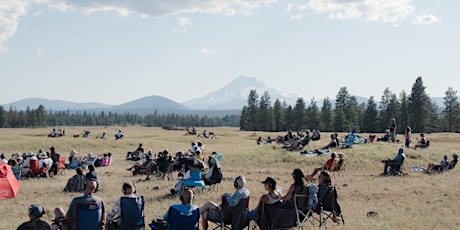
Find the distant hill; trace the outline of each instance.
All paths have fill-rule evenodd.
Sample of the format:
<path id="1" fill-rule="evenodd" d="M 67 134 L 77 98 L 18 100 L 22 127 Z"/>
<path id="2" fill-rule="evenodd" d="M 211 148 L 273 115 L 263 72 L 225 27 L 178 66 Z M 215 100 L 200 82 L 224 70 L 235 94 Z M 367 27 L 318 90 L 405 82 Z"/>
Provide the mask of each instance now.
<path id="1" fill-rule="evenodd" d="M 148 96 L 138 99 L 105 109 L 105 110 L 109 110 L 113 112 L 129 112 L 145 114 L 148 113 L 152 113 L 156 110 L 160 113 L 169 113 L 173 112 L 175 113 L 188 110 L 188 108 L 179 103 L 173 101 L 167 98 L 159 96 L 154 95 L 152 96 Z"/>
<path id="2" fill-rule="evenodd" d="M 39 105 L 43 105 L 47 111 L 50 110 L 62 111 L 69 110 L 85 110 L 111 108 L 113 105 L 104 104 L 100 103 L 96 103 L 92 102 L 86 103 L 71 102 L 62 100 L 53 100 L 41 98 L 29 98 L 6 104 L 2 105 L 6 111 L 11 107 L 17 110 L 26 110 L 28 106 L 31 109 L 36 109 Z"/>
<path id="3" fill-rule="evenodd" d="M 221 88 L 214 91 L 202 97 L 193 99 L 182 104 L 192 109 L 210 109 L 214 110 L 229 109 L 237 109 L 241 110 L 243 106 L 247 105 L 247 101 L 250 90 L 256 90 L 259 97 L 260 98 L 266 90 L 269 94 L 273 104 L 277 98 L 282 102 L 285 101 L 289 104 L 294 105 L 299 96 L 292 94 L 279 91 L 273 88 L 269 88 L 262 82 L 253 77 L 240 76 L 235 79 Z"/>

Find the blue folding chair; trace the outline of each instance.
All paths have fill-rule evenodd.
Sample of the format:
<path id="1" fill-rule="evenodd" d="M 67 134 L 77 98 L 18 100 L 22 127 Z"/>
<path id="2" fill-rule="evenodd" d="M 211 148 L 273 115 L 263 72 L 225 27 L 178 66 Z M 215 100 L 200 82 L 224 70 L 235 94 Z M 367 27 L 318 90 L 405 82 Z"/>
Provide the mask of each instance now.
<path id="1" fill-rule="evenodd" d="M 101 222 L 102 216 L 105 212 L 104 207 L 102 202 L 80 202 L 76 203 L 77 212 L 76 223 L 76 229 L 79 230 L 90 230 L 88 229 L 97 230 L 101 230 L 102 228 Z"/>
<path id="2" fill-rule="evenodd" d="M 120 229 L 129 229 L 136 230 L 145 229 L 144 210 L 144 196 L 138 197 L 121 197 L 121 211 L 120 215 L 121 221 L 119 225 Z"/>
<path id="3" fill-rule="evenodd" d="M 168 218 L 167 222 L 169 230 L 198 230 L 199 228 L 199 223 L 200 213 L 198 208 L 192 211 L 191 215 L 186 215 L 182 213 L 178 210 L 172 207 L 170 207 L 168 213 Z"/>

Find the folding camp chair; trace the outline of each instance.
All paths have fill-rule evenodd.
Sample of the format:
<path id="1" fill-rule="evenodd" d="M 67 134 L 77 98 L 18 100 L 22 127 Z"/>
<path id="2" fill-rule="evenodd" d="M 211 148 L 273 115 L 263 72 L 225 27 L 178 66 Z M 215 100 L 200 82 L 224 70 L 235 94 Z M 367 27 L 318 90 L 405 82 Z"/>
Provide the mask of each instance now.
<path id="1" fill-rule="evenodd" d="M 335 178 L 335 173 L 336 171 L 338 175 L 343 177 L 344 176 L 343 172 L 344 173 L 346 169 L 346 161 L 347 160 L 343 159 L 341 164 L 339 164 L 341 165 L 335 168 L 337 169 L 332 172 Z"/>
<path id="2" fill-rule="evenodd" d="M 349 148 L 353 146 L 355 139 L 355 135 L 350 135 L 345 141 L 345 142 L 340 143 L 340 148 Z"/>
<path id="3" fill-rule="evenodd" d="M 57 168 L 57 174 L 59 175 L 63 175 L 64 173 L 65 168 L 66 170 L 65 163 L 65 158 L 63 157 L 59 157 L 59 160 Z"/>
<path id="4" fill-rule="evenodd" d="M 236 206 L 232 207 L 229 206 L 226 198 L 222 197 L 221 207 L 214 208 L 208 212 L 208 221 L 217 225 L 212 230 L 220 229 L 224 230 L 225 229 L 229 230 L 234 229 L 242 229 L 246 227 L 246 226 L 250 227 L 249 223 L 249 219 L 247 214 L 249 205 L 249 197 L 244 199 L 239 202 Z M 214 213 L 218 215 L 210 215 L 210 213 Z"/>
<path id="5" fill-rule="evenodd" d="M 182 213 L 178 210 L 172 207 L 170 207 L 168 213 L 168 217 L 167 222 L 169 230 L 198 230 L 199 228 L 199 223 L 200 213 L 198 208 L 192 211 L 191 215 L 186 215 Z"/>
<path id="6" fill-rule="evenodd" d="M 119 229 L 129 229 L 136 230 L 145 229 L 144 203 L 144 196 L 138 197 L 121 197 L 120 202 L 120 222 Z"/>
<path id="7" fill-rule="evenodd" d="M 198 170 L 193 169 L 189 169 L 189 171 L 191 178 L 189 179 L 181 179 L 183 184 L 183 187 L 188 187 L 193 189 L 197 191 L 195 192 L 200 192 L 206 188 L 206 186 L 203 180 L 202 179 L 202 172 L 199 168 Z M 181 190 L 179 194 L 182 192 Z"/>
<path id="8" fill-rule="evenodd" d="M 279 211 L 281 210 L 282 202 L 279 201 L 273 204 L 267 204 L 263 203 L 260 205 L 262 205 L 259 209 L 259 215 L 256 220 L 257 224 L 261 230 L 270 230 L 275 229 L 275 222 L 278 216 Z M 255 227 L 251 228 L 255 230 Z"/>
<path id="9" fill-rule="evenodd" d="M 404 164 L 405 158 L 404 156 L 401 161 L 401 163 L 397 164 L 391 164 L 389 165 L 389 169 L 388 171 L 389 175 L 397 176 L 400 175 L 405 175 L 404 171 L 403 173 L 404 168 Z"/>
<path id="10" fill-rule="evenodd" d="M 105 213 L 104 207 L 102 202 L 80 202 L 76 203 L 76 211 L 77 209 L 76 216 L 76 229 L 79 230 L 90 230 L 88 229 L 97 230 L 101 230 L 102 228 L 101 222 L 102 216 L 106 214 Z"/>
<path id="11" fill-rule="evenodd" d="M 318 199 L 316 195 L 318 190 L 318 186 L 310 184 L 304 188 L 308 191 L 306 194 L 302 194 L 294 193 L 294 202 L 296 214 L 297 222 L 298 229 L 302 229 L 305 222 L 310 222 L 315 227 L 315 220 L 321 221 L 317 219 L 313 215 L 318 203 Z"/>
<path id="12" fill-rule="evenodd" d="M 28 176 L 33 177 L 38 177 L 40 175 L 38 163 L 38 159 L 31 159 L 30 162 L 30 166 L 28 174 Z"/>
<path id="13" fill-rule="evenodd" d="M 337 194 L 335 186 L 332 186 L 328 187 L 326 192 L 319 199 L 319 205 L 317 209 L 317 212 L 319 212 L 320 220 L 320 226 L 325 225 L 326 227 L 326 221 L 329 219 L 333 220 L 337 218 L 340 218 L 343 224 L 345 224 L 345 221 L 343 215 L 342 215 L 340 206 L 337 201 Z"/>

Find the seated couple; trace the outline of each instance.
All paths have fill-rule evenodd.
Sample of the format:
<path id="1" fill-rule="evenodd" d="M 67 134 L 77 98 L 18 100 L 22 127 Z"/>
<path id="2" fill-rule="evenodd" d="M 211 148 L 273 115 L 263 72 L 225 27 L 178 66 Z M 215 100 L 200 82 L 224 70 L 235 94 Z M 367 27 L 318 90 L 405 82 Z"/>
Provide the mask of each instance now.
<path id="1" fill-rule="evenodd" d="M 448 160 L 448 154 L 443 155 L 443 159 L 439 164 L 429 163 L 427 169 L 424 171 L 431 174 L 433 170 L 437 172 L 440 172 L 449 170 L 455 168 L 456 165 L 458 161 L 458 156 L 457 154 L 453 154 L 453 158 L 454 158 L 450 163 Z"/>

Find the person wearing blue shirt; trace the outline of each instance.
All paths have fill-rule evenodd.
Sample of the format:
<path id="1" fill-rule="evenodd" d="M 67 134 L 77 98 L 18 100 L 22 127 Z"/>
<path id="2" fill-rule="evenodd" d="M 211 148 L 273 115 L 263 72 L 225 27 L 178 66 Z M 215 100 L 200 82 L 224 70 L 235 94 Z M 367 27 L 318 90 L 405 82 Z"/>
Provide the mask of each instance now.
<path id="1" fill-rule="evenodd" d="M 171 207 L 179 211 L 184 215 L 187 216 L 191 215 L 191 214 L 194 210 L 198 209 L 198 206 L 192 204 L 194 196 L 193 191 L 192 189 L 186 188 L 185 188 L 180 196 L 181 204 L 175 204 L 171 205 Z M 163 217 L 163 221 L 168 219 L 169 209 L 164 213 Z"/>

